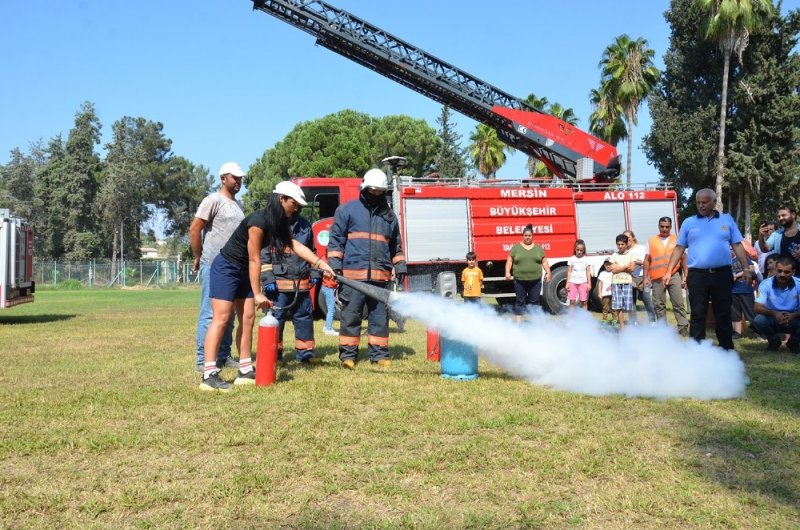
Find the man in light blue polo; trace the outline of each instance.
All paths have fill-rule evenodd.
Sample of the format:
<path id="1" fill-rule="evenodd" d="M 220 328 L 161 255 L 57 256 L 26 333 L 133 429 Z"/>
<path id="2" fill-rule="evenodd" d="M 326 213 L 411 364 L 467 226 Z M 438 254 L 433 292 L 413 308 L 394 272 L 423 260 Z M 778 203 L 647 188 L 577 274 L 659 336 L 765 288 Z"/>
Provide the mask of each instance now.
<path id="1" fill-rule="evenodd" d="M 731 215 L 714 211 L 715 193 L 712 189 L 701 189 L 696 194 L 696 203 L 698 214 L 686 219 L 680 228 L 677 243 L 671 255 L 663 281 L 665 285 L 669 283 L 672 272 L 688 248 L 687 259 L 688 272 L 687 283 L 691 315 L 689 330 L 690 336 L 699 342 L 706 337 L 706 319 L 709 300 L 714 311 L 716 336 L 720 347 L 729 350 L 734 349 L 731 311 L 733 278 L 730 253 L 731 248 L 742 265 L 743 273 L 741 281 L 752 282 L 752 276 L 742 242 L 743 238 Z"/>
<path id="2" fill-rule="evenodd" d="M 795 271 L 795 276 L 800 278 L 800 228 L 797 221 L 797 212 L 795 208 L 790 206 L 781 206 L 778 210 L 778 221 L 781 225 L 779 229 L 770 232 L 770 227 L 766 224 L 759 229 L 759 233 L 758 248 L 763 252 L 773 252 L 777 253 L 782 257 L 787 257 L 793 260 Z"/>
<path id="3" fill-rule="evenodd" d="M 768 342 L 767 351 L 777 351 L 782 343 L 781 335 L 785 333 L 791 334 L 786 346 L 791 353 L 800 354 L 800 280 L 794 277 L 796 273 L 793 259 L 785 256 L 778 259 L 775 268 L 775 275 L 763 281 L 758 288 L 759 293 L 755 300 L 754 308 L 756 315 L 751 324 L 751 330 L 767 338 Z"/>

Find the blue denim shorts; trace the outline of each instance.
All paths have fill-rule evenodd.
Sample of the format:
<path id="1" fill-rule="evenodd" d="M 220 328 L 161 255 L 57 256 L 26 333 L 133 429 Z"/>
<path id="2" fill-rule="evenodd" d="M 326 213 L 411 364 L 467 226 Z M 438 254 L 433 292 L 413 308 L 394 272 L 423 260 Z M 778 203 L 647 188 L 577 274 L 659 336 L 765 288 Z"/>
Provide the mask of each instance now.
<path id="1" fill-rule="evenodd" d="M 213 299 L 218 299 L 232 302 L 236 299 L 253 298 L 253 293 L 250 286 L 250 282 L 247 268 L 242 268 L 239 264 L 232 263 L 221 254 L 219 254 L 212 263 L 209 282 L 209 297 Z"/>

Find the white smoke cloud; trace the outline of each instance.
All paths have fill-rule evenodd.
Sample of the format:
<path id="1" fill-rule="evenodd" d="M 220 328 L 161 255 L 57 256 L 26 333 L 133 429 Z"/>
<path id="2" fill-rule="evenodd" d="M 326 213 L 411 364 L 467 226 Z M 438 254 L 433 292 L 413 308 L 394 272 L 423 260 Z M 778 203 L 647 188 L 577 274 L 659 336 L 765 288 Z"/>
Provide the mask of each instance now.
<path id="1" fill-rule="evenodd" d="M 701 343 L 681 338 L 674 329 L 666 326 L 629 326 L 619 333 L 606 329 L 590 315 L 582 311 L 557 317 L 536 312 L 529 315 L 529 321 L 521 324 L 496 314 L 492 306 L 457 303 L 448 299 L 428 294 L 402 294 L 392 302 L 392 308 L 407 316 L 424 322 L 429 327 L 437 330 L 444 336 L 473 346 L 479 355 L 513 375 L 534 383 L 558 389 L 598 396 L 602 395 L 621 394 L 631 397 L 719 399 L 735 398 L 742 395 L 749 381 L 742 361 L 736 352 L 723 350 L 706 341 Z"/>

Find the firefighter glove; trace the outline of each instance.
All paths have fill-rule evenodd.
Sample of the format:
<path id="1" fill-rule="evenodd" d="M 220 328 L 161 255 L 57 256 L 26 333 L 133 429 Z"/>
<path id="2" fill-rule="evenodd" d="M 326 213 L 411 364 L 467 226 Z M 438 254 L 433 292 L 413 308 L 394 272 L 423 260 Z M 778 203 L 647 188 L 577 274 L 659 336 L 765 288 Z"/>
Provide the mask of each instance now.
<path id="1" fill-rule="evenodd" d="M 407 274 L 407 268 L 405 262 L 400 262 L 395 265 L 395 279 L 398 284 L 402 284 Z"/>
<path id="2" fill-rule="evenodd" d="M 276 281 L 276 277 L 273 271 L 269 270 L 270 271 L 262 271 L 260 277 L 261 282 L 262 286 L 266 286 L 268 284 L 272 284 L 274 285 Z"/>

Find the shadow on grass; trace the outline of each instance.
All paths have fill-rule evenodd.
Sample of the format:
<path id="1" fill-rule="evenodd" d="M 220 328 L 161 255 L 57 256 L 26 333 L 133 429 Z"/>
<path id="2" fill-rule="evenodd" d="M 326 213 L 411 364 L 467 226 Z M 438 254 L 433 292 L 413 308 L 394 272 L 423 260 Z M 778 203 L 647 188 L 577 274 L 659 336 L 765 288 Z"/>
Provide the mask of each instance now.
<path id="1" fill-rule="evenodd" d="M 744 356 L 750 383 L 748 393 L 748 400 L 760 406 L 793 416 L 800 416 L 800 357 L 787 353 L 775 353 L 759 352 L 758 354 Z"/>
<path id="2" fill-rule="evenodd" d="M 673 409 L 682 426 L 680 436 L 696 448 L 696 452 L 685 456 L 687 465 L 698 474 L 729 488 L 770 497 L 791 507 L 800 506 L 800 495 L 795 474 L 800 438 L 797 433 L 785 431 L 778 427 L 772 429 L 771 424 L 752 421 L 727 421 L 711 416 L 690 403 L 677 404 Z"/>
<path id="3" fill-rule="evenodd" d="M 55 322 L 67 320 L 74 318 L 79 315 L 73 314 L 50 314 L 48 315 L 30 315 L 0 316 L 0 325 L 16 325 L 35 324 Z"/>

